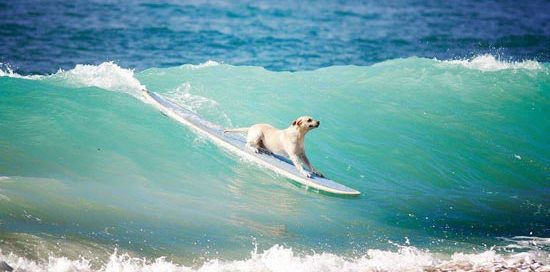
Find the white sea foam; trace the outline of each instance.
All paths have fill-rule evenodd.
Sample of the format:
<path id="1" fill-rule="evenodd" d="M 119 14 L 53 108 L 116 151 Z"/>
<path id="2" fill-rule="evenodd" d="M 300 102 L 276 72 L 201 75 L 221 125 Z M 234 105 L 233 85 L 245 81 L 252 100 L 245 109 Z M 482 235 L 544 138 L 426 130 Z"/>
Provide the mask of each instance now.
<path id="1" fill-rule="evenodd" d="M 209 60 L 205 62 L 197 65 L 191 64 L 187 64 L 182 66 L 191 69 L 199 69 L 207 67 L 211 67 L 220 65 L 221 63 L 211 60 Z"/>
<path id="2" fill-rule="evenodd" d="M 397 251 L 369 250 L 365 255 L 355 258 L 349 258 L 327 253 L 304 255 L 297 254 L 292 249 L 276 245 L 261 253 L 254 249 L 249 258 L 243 260 L 227 261 L 216 259 L 210 260 L 198 267 L 191 267 L 174 263 L 162 258 L 151 260 L 130 257 L 130 255 L 113 253 L 107 261 L 101 265 L 92 266 L 91 261 L 84 259 L 71 260 L 65 257 L 51 257 L 46 261 L 35 261 L 11 254 L 3 254 L 0 250 L 0 260 L 4 260 L 17 271 L 100 271 L 104 272 L 133 271 L 182 271 L 189 272 L 193 271 L 202 272 L 227 271 L 271 272 L 294 271 L 313 272 L 322 271 L 326 272 L 339 271 L 347 272 L 360 271 L 422 271 L 426 270 L 437 271 L 490 271 L 512 269 L 531 271 L 550 271 L 550 266 L 535 259 L 536 255 L 529 253 L 522 253 L 503 256 L 491 250 L 476 254 L 470 254 L 456 253 L 449 257 L 443 258 L 429 252 L 412 247 L 400 247 Z"/>
<path id="3" fill-rule="evenodd" d="M 166 95 L 173 101 L 181 105 L 194 112 L 205 106 L 208 107 L 217 107 L 219 102 L 202 96 L 191 94 L 191 85 L 189 82 L 185 82 L 180 85 L 175 89 L 167 92 Z"/>
<path id="4" fill-rule="evenodd" d="M 40 79 L 44 77 L 45 76 L 39 75 L 29 75 L 25 76 L 14 72 L 12 68 L 8 65 L 6 64 L 0 63 L 0 77 L 22 78 L 25 79 L 33 79 L 31 80 Z"/>
<path id="5" fill-rule="evenodd" d="M 512 61 L 506 61 L 497 59 L 496 57 L 490 54 L 485 54 L 483 55 L 476 56 L 470 59 L 454 60 L 448 60 L 442 61 L 442 63 L 456 65 L 460 65 L 467 68 L 472 69 L 483 71 L 497 71 L 511 69 L 539 70 L 545 68 L 542 64 L 534 60 Z"/>
<path id="6" fill-rule="evenodd" d="M 173 101 L 191 111 L 198 113 L 209 113 L 215 117 L 220 118 L 224 125 L 231 126 L 232 124 L 230 119 L 221 109 L 218 102 L 209 98 L 195 94 L 191 94 L 192 87 L 189 82 L 184 82 L 175 89 L 168 91 L 165 95 Z"/>
<path id="7" fill-rule="evenodd" d="M 78 64 L 72 69 L 67 71 L 61 70 L 54 74 L 48 75 L 28 75 L 24 76 L 14 72 L 9 65 L 2 65 L 0 62 L 0 77 L 4 76 L 6 77 L 30 79 L 31 80 L 54 79 L 60 79 L 64 80 L 70 85 L 78 87 L 96 87 L 112 91 L 127 93 L 141 99 L 141 91 L 146 88 L 134 77 L 134 70 L 123 68 L 111 61 L 102 63 L 98 65 Z"/>
<path id="8" fill-rule="evenodd" d="M 70 84 L 80 87 L 96 87 L 108 90 L 122 92 L 130 94 L 136 97 L 141 97 L 141 91 L 146 88 L 135 78 L 133 69 L 128 69 L 122 68 L 113 62 L 105 62 L 98 65 L 92 65 L 78 64 L 73 69 L 66 71 L 60 71 L 51 77 L 59 77 L 65 79 Z"/>

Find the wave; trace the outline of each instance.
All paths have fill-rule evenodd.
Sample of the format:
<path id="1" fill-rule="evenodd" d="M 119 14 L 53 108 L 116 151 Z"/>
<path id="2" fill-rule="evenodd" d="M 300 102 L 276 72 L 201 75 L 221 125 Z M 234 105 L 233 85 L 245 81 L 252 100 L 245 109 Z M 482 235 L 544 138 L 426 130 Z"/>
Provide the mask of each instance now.
<path id="1" fill-rule="evenodd" d="M 9 64 L 0 63 L 0 77 L 5 77 L 18 78 L 34 80 L 43 78 L 45 76 L 39 75 L 21 75 L 13 71 L 13 70 Z"/>
<path id="2" fill-rule="evenodd" d="M 94 65 L 78 65 L 73 69 L 49 75 L 21 75 L 4 65 L 0 72 L 3 96 L 0 100 L 5 133 L 0 133 L 1 142 L 8 143 L 2 162 L 9 170 L 1 175 L 63 175 L 70 172 L 78 182 L 70 183 L 75 199 L 52 186 L 38 187 L 33 180 L 0 187 L 1 215 L 7 230 L 27 230 L 20 225 L 35 227 L 38 214 L 43 222 L 59 223 L 58 214 L 65 214 L 67 222 L 78 222 L 80 211 L 89 204 L 75 205 L 78 196 L 93 204 L 93 219 L 117 222 L 121 215 L 135 214 L 133 225 L 120 225 L 120 230 L 134 230 L 135 236 L 112 232 L 113 239 L 129 242 L 142 235 L 139 230 L 155 218 L 155 234 L 150 233 L 151 246 L 165 245 L 171 256 L 186 246 L 165 241 L 179 234 L 183 225 L 192 240 L 202 233 L 248 258 L 238 260 L 214 259 L 198 266 L 188 266 L 166 259 L 141 259 L 108 249 L 106 255 L 97 259 L 61 253 L 46 259 L 38 259 L 6 250 L 0 258 L 19 270 L 36 271 L 309 271 L 337 271 L 496 270 L 505 267 L 540 270 L 548 264 L 549 238 L 520 237 L 510 240 L 486 237 L 522 235 L 548 236 L 547 224 L 549 213 L 544 193 L 546 133 L 544 109 L 547 105 L 547 64 L 533 61 L 507 62 L 488 55 L 465 60 L 437 60 L 414 58 L 386 61 L 382 65 L 333 67 L 305 72 L 272 72 L 259 67 L 240 67 L 215 62 L 135 72 L 110 62 Z M 298 109 L 319 115 L 332 130 L 314 134 L 316 144 L 309 149 L 324 170 L 359 189 L 369 192 L 369 196 L 352 202 L 313 196 L 302 197 L 299 190 L 282 186 L 280 180 L 264 182 L 263 174 L 241 167 L 208 147 L 197 150 L 184 130 L 171 130 L 176 126 L 140 102 L 119 92 L 140 98 L 144 85 L 171 98 L 215 123 L 239 126 L 263 120 L 286 126 Z M 375 248 L 380 237 L 400 237 L 409 230 L 417 232 L 418 248 L 450 233 L 448 240 L 450 256 L 408 246 L 388 252 L 387 247 L 362 251 L 358 257 L 343 256 L 339 253 L 304 253 L 295 248 L 317 248 L 315 237 L 350 233 L 349 241 L 355 245 L 367 243 Z M 229 230 L 266 237 L 262 245 L 284 244 L 261 252 L 238 248 L 246 238 L 232 240 L 205 226 L 236 221 Z M 77 228 L 68 230 L 52 225 L 52 232 L 80 233 L 90 229 L 99 232 L 105 229 L 85 220 Z M 274 231 L 258 206 L 275 203 L 271 219 L 284 221 L 284 226 Z M 116 192 L 124 192 L 124 200 L 106 197 L 99 182 Z M 480 252 L 471 249 L 484 244 L 497 245 L 510 242 L 508 246 Z M 326 209 L 327 228 L 319 227 L 320 214 L 306 212 Z M 160 217 L 156 209 L 133 210 L 142 203 L 165 209 Z M 313 231 L 303 235 L 287 229 L 287 225 Z M 88 95 L 99 90 L 77 90 L 86 87 L 106 89 L 98 95 Z M 213 198 L 225 208 L 200 204 L 211 203 Z M 189 197 L 192 209 L 180 208 Z M 351 222 L 364 227 L 350 228 L 342 222 Z M 187 225 L 186 220 L 196 220 L 197 225 Z M 13 208 L 16 220 L 7 211 Z M 100 207 L 118 207 L 114 211 Z M 403 229 L 397 222 L 412 229 Z"/>
<path id="3" fill-rule="evenodd" d="M 196 65 L 192 64 L 188 64 L 181 66 L 184 67 L 192 69 L 199 69 L 208 67 L 212 67 L 221 65 L 222 64 L 216 61 L 211 60 L 207 60 L 206 62 Z"/>
<path id="4" fill-rule="evenodd" d="M 139 97 L 142 90 L 146 88 L 134 77 L 134 70 L 122 68 L 113 62 L 105 62 L 98 65 L 92 65 L 78 64 L 75 68 L 68 71 L 60 71 L 51 77 L 59 77 L 64 79 L 71 85 L 82 87 L 96 87 L 108 90 L 123 92 Z"/>
<path id="5" fill-rule="evenodd" d="M 141 91 L 147 87 L 142 85 L 136 77 L 133 69 L 123 68 L 111 61 L 97 65 L 85 64 L 77 64 L 73 69 L 66 71 L 60 70 L 54 74 L 48 75 L 22 75 L 17 73 L 8 65 L 0 63 L 0 77 L 7 77 L 33 80 L 52 79 L 61 79 L 71 86 L 78 87 L 97 87 L 107 90 L 127 93 L 137 98 L 141 98 Z M 198 65 L 188 64 L 182 66 L 193 70 L 221 65 L 218 62 L 210 60 Z M 195 107 L 197 103 L 209 102 L 207 98 L 203 98 L 196 96 L 192 97 L 186 92 L 182 92 L 183 96 L 187 100 L 191 99 Z M 174 90 L 178 94 L 181 90 Z"/>
<path id="6" fill-rule="evenodd" d="M 375 250 L 368 250 L 366 254 L 355 258 L 342 257 L 331 253 L 315 253 L 307 255 L 298 254 L 291 249 L 280 245 L 275 245 L 261 253 L 255 248 L 247 259 L 230 261 L 219 259 L 212 259 L 197 267 L 185 266 L 168 260 L 164 257 L 150 259 L 133 257 L 128 254 L 120 254 L 115 251 L 105 263 L 98 264 L 84 258 L 74 259 L 50 256 L 47 260 L 41 261 L 30 260 L 11 253 L 3 254 L 0 250 L 0 258 L 17 271 L 55 271 L 64 272 L 97 271 L 106 272 L 129 271 L 183 271 L 187 272 L 218 271 L 275 271 L 345 271 L 349 272 L 360 271 L 490 271 L 511 269 L 512 270 L 548 271 L 550 267 L 545 259 L 535 252 L 527 252 L 505 255 L 500 254 L 493 250 L 472 254 L 456 253 L 450 256 L 443 256 L 409 246 L 401 246 L 397 251 Z"/>
<path id="7" fill-rule="evenodd" d="M 141 91 L 144 86 L 134 76 L 134 69 L 122 68 L 113 61 L 109 61 L 97 65 L 85 64 L 77 64 L 73 69 L 66 71 L 61 69 L 56 73 L 48 75 L 22 75 L 15 72 L 9 64 L 0 63 L 0 77 L 7 77 L 37 80 L 55 77 L 63 77 L 78 86 L 90 86 L 102 88 L 109 90 L 119 90 L 127 92 Z M 496 71 L 512 69 L 515 70 L 544 70 L 544 64 L 535 60 L 508 61 L 498 58 L 491 54 L 482 54 L 470 58 L 447 60 L 441 60 L 433 59 L 439 63 L 458 65 L 470 69 L 485 71 Z M 203 68 L 220 66 L 226 64 L 212 60 L 208 60 L 203 63 L 197 64 L 185 64 L 178 67 L 194 70 Z M 374 64 L 376 65 L 393 61 L 393 59 Z M 326 69 L 327 67 L 319 69 Z"/>
<path id="8" fill-rule="evenodd" d="M 120 67 L 120 66 L 112 61 L 108 61 L 98 65 L 84 64 L 78 64 L 72 69 L 66 71 L 61 69 L 56 73 L 48 75 L 22 75 L 17 73 L 7 64 L 0 63 L 0 77 L 6 77 L 33 80 L 61 80 L 70 86 L 77 87 L 95 87 L 107 90 L 126 93 L 144 101 L 141 91 L 146 88 L 135 76 L 134 69 Z M 452 60 L 434 60 L 439 63 L 449 65 L 458 65 L 469 69 L 473 69 L 485 72 L 507 70 L 545 70 L 545 66 L 541 63 L 534 60 L 512 61 L 507 61 L 501 60 L 490 54 L 476 56 L 470 59 Z M 190 83 L 185 83 L 177 88 L 169 91 L 175 99 L 190 103 L 185 103 L 192 111 L 204 104 L 216 105 L 216 102 L 208 98 L 189 94 L 190 86 L 184 85 Z M 210 60 L 200 64 L 186 64 L 179 67 L 192 70 L 223 65 L 222 63 Z M 376 64 L 374 66 L 386 63 L 393 63 L 393 60 L 389 60 Z"/>
<path id="9" fill-rule="evenodd" d="M 443 60 L 440 62 L 453 65 L 459 65 L 465 67 L 469 69 L 473 69 L 488 72 L 492 71 L 509 70 L 509 69 L 516 70 L 520 69 L 529 70 L 541 70 L 545 67 L 542 64 L 535 60 L 509 61 L 499 60 L 494 56 L 490 54 L 485 54 L 476 56 L 470 59 L 450 60 Z"/>
<path id="10" fill-rule="evenodd" d="M 17 73 L 7 64 L 0 63 L 0 77 L 6 77 L 31 80 L 47 80 L 60 81 L 70 87 L 95 87 L 111 91 L 126 93 L 147 103 L 141 92 L 147 87 L 136 78 L 135 70 L 122 67 L 112 61 L 96 65 L 86 64 L 78 64 L 72 69 L 66 71 L 61 69 L 56 73 L 48 75 L 22 75 Z M 476 56 L 470 59 L 452 60 L 437 60 L 421 59 L 421 61 L 434 61 L 440 64 L 455 66 L 460 66 L 464 68 L 488 72 L 507 70 L 546 71 L 545 65 L 534 60 L 510 61 L 501 60 L 490 54 Z M 216 116 L 217 121 L 221 122 L 225 125 L 231 126 L 231 119 L 219 109 L 218 103 L 213 99 L 190 93 L 191 87 L 189 82 L 183 82 L 178 87 L 166 90 L 168 96 L 194 112 L 204 113 L 209 117 Z M 186 64 L 175 68 L 194 70 L 225 65 L 217 61 L 209 60 L 200 64 Z M 372 66 L 395 65 L 395 60 L 387 60 Z M 399 59 L 399 65 L 407 65 L 400 62 L 405 60 L 405 63 L 414 64 L 416 58 Z M 319 70 L 329 69 L 335 67 L 319 68 Z M 263 69 L 264 67 L 252 67 Z"/>
<path id="11" fill-rule="evenodd" d="M 10 66 L 6 65 L 0 69 L 0 77 L 7 77 L 34 80 L 61 80 L 70 86 L 77 87 L 96 87 L 107 90 L 127 93 L 136 97 L 141 97 L 141 92 L 145 87 L 135 78 L 133 69 L 123 68 L 111 61 L 102 63 L 98 65 L 80 64 L 76 65 L 73 69 L 66 71 L 60 70 L 54 74 L 48 75 L 21 75 L 13 71 Z"/>

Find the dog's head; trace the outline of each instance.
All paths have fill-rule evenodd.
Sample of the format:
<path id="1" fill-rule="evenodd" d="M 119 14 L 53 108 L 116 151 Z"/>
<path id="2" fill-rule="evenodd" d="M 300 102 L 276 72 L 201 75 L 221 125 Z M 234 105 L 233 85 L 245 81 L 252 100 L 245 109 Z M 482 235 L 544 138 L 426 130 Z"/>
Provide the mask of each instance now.
<path id="1" fill-rule="evenodd" d="M 294 126 L 299 130 L 306 131 L 306 132 L 312 129 L 319 127 L 320 123 L 320 121 L 315 119 L 310 116 L 301 116 L 292 122 L 292 126 Z"/>

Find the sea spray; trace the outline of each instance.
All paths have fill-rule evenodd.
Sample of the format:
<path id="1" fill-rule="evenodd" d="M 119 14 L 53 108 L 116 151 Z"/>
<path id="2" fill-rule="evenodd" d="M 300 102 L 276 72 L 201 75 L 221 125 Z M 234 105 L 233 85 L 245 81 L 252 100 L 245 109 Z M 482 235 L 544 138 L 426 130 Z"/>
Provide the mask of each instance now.
<path id="1" fill-rule="evenodd" d="M 445 258 L 421 251 L 413 247 L 404 247 L 395 252 L 376 250 L 370 250 L 363 256 L 352 258 L 343 257 L 328 253 L 305 255 L 295 253 L 291 248 L 276 245 L 271 248 L 260 253 L 253 251 L 248 259 L 238 260 L 227 260 L 213 259 L 195 267 L 178 264 L 168 260 L 164 257 L 152 259 L 132 257 L 127 254 L 119 254 L 115 251 L 105 263 L 93 265 L 89 260 L 83 259 L 72 260 L 65 257 L 50 257 L 45 261 L 34 261 L 11 254 L 4 255 L 0 250 L 0 257 L 18 271 L 93 272 L 119 272 L 158 271 L 175 272 L 182 271 L 189 272 L 224 271 L 247 272 L 282 272 L 286 271 L 307 272 L 348 272 L 371 271 L 459 271 L 491 271 L 499 269 L 516 269 L 534 271 L 548 271 L 550 265 L 546 265 L 534 259 L 532 254 L 524 253 L 504 256 L 497 254 L 493 251 L 488 251 L 476 254 L 469 254 L 457 253 Z"/>
<path id="2" fill-rule="evenodd" d="M 471 69 L 475 69 L 487 72 L 505 70 L 509 69 L 516 70 L 520 69 L 527 70 L 541 70 L 545 67 L 540 63 L 534 60 L 510 61 L 505 61 L 497 59 L 496 57 L 490 54 L 482 55 L 476 56 L 470 59 L 448 60 L 441 61 L 444 63 L 456 65 L 460 65 L 467 68 Z"/>

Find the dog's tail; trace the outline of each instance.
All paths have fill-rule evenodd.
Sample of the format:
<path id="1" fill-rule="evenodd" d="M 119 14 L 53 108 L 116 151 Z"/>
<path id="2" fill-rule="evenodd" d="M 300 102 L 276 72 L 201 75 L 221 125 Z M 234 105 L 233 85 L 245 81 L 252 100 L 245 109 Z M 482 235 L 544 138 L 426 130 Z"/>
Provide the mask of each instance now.
<path id="1" fill-rule="evenodd" d="M 232 128 L 226 129 L 225 128 L 224 133 L 244 133 L 248 132 L 249 128 L 250 127 L 246 127 L 244 128 Z"/>

